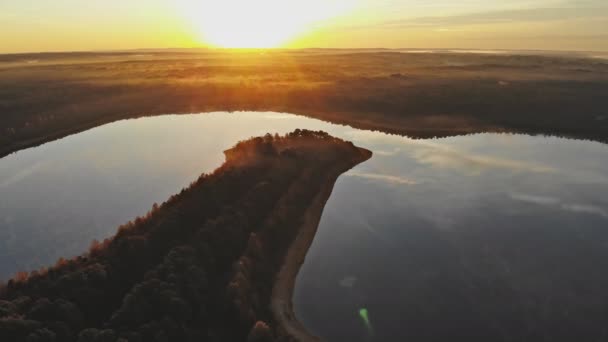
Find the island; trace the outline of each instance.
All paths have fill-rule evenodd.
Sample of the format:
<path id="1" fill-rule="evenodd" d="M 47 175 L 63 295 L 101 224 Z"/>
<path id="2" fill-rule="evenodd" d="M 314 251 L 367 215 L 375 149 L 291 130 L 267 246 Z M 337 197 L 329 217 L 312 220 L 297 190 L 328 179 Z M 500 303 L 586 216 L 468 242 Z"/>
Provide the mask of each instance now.
<path id="1" fill-rule="evenodd" d="M 270 135 L 243 141 L 225 152 L 226 162 L 211 174 L 205 174 L 161 205 L 154 205 L 149 213 L 120 227 L 115 235 L 101 242 L 93 241 L 88 252 L 71 259 L 60 259 L 54 266 L 28 273 L 23 272 L 0 287 L 0 340 L 19 342 L 65 341 L 84 342 L 211 341 L 288 341 L 308 333 L 300 330 L 291 310 L 291 296 L 295 277 L 314 236 L 325 204 L 339 175 L 371 157 L 371 152 L 319 131 L 297 130 L 284 136 Z"/>

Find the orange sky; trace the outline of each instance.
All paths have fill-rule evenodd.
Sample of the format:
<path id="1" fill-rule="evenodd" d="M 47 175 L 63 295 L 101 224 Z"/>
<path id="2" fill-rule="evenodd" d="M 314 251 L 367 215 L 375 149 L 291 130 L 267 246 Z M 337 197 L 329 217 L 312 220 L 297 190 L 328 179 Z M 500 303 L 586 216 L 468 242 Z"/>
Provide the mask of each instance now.
<path id="1" fill-rule="evenodd" d="M 295 1 L 271 0 L 110 0 L 102 1 L 60 0 L 50 1 L 28 0 L 0 1 L 0 53 L 21 52 L 95 50 L 209 46 L 232 47 L 260 47 L 453 48 L 506 49 L 585 50 L 608 51 L 608 2 L 597 0 L 576 1 L 534 0 L 460 0 L 317 0 Z"/>

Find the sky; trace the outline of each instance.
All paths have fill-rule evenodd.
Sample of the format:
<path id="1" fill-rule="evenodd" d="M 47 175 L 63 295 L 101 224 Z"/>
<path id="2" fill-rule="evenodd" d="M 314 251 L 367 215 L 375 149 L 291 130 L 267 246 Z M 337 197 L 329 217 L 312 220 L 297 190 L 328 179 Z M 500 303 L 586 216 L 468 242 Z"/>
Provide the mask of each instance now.
<path id="1" fill-rule="evenodd" d="M 193 47 L 264 47 L 387 48 L 438 48 L 608 51 L 608 1 L 604 0 L 371 0 L 120 0 L 91 1 L 73 0 L 0 0 L 0 53 L 57 51 L 114 50 L 146 48 Z"/>

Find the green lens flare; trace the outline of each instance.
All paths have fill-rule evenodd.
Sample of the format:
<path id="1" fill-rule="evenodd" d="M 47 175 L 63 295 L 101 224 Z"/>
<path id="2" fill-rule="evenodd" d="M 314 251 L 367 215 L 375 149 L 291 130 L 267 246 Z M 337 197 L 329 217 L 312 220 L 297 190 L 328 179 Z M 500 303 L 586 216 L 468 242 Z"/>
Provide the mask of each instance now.
<path id="1" fill-rule="evenodd" d="M 367 308 L 361 308 L 359 311 L 359 315 L 363 321 L 366 328 L 371 337 L 372 334 L 373 336 L 373 330 L 369 317 L 369 313 Z"/>

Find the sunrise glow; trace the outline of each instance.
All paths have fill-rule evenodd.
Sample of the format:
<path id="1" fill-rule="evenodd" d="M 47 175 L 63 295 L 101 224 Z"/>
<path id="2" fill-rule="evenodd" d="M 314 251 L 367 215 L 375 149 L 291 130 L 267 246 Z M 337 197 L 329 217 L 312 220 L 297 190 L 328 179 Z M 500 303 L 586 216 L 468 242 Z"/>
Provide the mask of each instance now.
<path id="1" fill-rule="evenodd" d="M 239 0 L 211 1 L 181 0 L 179 6 L 184 16 L 193 28 L 201 43 L 217 47 L 230 48 L 265 48 L 280 47 L 296 37 L 314 30 L 315 26 L 323 21 L 345 13 L 355 5 L 355 0 L 312 0 L 304 2 L 295 2 L 279 0 L 263 0 L 257 1 Z"/>

